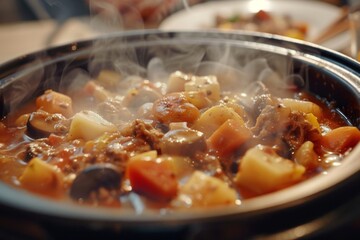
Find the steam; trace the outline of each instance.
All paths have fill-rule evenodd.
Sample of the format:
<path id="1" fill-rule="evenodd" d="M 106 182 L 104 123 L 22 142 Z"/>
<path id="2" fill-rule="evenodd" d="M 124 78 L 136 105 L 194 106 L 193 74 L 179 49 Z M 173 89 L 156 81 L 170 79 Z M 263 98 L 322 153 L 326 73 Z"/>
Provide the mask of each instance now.
<path id="1" fill-rule="evenodd" d="M 223 91 L 240 93 L 248 98 L 256 94 L 263 85 L 270 86 L 276 95 L 285 96 L 289 93 L 286 89 L 291 85 L 301 86 L 305 82 L 300 75 L 291 75 L 292 69 L 290 57 L 280 57 L 274 54 L 236 46 L 232 44 L 205 44 L 198 42 L 191 44 L 187 41 L 191 34 L 185 34 L 179 38 L 177 43 L 169 43 L 169 34 L 153 34 L 132 36 L 125 30 L 129 24 L 125 19 L 133 19 L 137 27 L 145 28 L 140 12 L 129 2 L 124 0 L 127 11 L 126 16 L 122 15 L 117 6 L 108 1 L 91 0 L 90 5 L 91 9 L 97 9 L 92 14 L 91 22 L 94 28 L 98 28 L 105 33 L 109 33 L 104 37 L 100 38 L 93 43 L 91 57 L 86 70 L 69 68 L 65 67 L 59 89 L 71 94 L 74 90 L 85 84 L 88 80 L 96 78 L 101 70 L 112 70 L 119 73 L 128 85 L 126 89 L 133 87 L 139 81 L 126 80 L 140 77 L 155 82 L 165 83 L 172 72 L 179 70 L 188 73 L 202 76 L 207 75 L 216 75 Z M 184 0 L 179 0 L 185 9 L 190 9 L 188 2 Z M 125 34 L 124 38 L 115 35 L 121 31 Z M 124 89 L 119 89 L 118 95 L 124 93 Z"/>

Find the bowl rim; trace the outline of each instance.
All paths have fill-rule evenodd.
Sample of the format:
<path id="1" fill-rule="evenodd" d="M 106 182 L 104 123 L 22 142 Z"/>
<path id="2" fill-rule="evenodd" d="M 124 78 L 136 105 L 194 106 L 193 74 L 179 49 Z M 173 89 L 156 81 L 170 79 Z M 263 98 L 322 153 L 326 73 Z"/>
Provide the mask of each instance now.
<path id="1" fill-rule="evenodd" d="M 342 164 L 335 169 L 331 169 L 327 172 L 333 176 L 329 178 L 324 175 L 315 176 L 309 181 L 302 182 L 285 189 L 244 201 L 238 206 L 225 207 L 208 209 L 191 209 L 191 215 L 186 211 L 160 213 L 146 212 L 137 215 L 132 211 L 108 209 L 104 208 L 94 208 L 67 203 L 61 204 L 55 201 L 29 194 L 22 190 L 19 190 L 0 182 L 0 203 L 17 209 L 48 216 L 86 221 L 120 222 L 130 224 L 172 224 L 182 222 L 193 222 L 205 219 L 216 219 L 228 217 L 243 218 L 254 216 L 260 213 L 269 213 L 298 206 L 326 194 L 336 186 L 348 181 L 350 177 L 359 176 L 360 162 L 356 160 L 360 154 L 360 144 L 346 157 Z M 270 51 L 284 50 L 283 54 L 289 54 L 294 57 L 316 63 L 320 63 L 321 67 L 329 67 L 329 71 L 334 71 L 344 78 L 350 78 L 353 87 L 360 91 L 359 63 L 349 57 L 335 51 L 303 41 L 275 35 L 240 31 L 223 33 L 216 30 L 210 31 L 178 31 L 168 32 L 157 30 L 149 30 L 147 31 L 131 31 L 113 34 L 104 37 L 67 44 L 32 53 L 9 61 L 0 65 L 0 72 L 14 70 L 18 64 L 23 65 L 31 62 L 39 57 L 46 60 L 43 64 L 52 64 L 57 61 L 86 53 L 95 41 L 110 38 L 116 39 L 121 38 L 129 39 L 147 36 L 157 36 L 166 37 L 170 42 L 181 39 L 182 41 L 192 43 L 206 40 L 205 42 L 217 41 L 224 38 L 233 44 L 238 44 L 241 40 L 248 44 L 260 44 L 249 40 L 264 40 L 263 46 Z M 16 71 L 3 79 L 11 79 L 16 75 Z M 286 48 L 281 46 L 285 44 L 291 44 Z M 32 67 L 24 69 L 30 71 Z"/>

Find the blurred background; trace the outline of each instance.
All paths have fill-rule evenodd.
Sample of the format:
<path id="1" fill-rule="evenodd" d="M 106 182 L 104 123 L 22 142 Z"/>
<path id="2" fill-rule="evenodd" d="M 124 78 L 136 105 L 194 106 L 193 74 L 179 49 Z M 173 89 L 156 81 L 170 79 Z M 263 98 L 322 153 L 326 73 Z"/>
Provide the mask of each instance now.
<path id="1" fill-rule="evenodd" d="M 145 18 L 152 14 L 151 11 L 154 15 L 157 10 L 159 15 L 161 11 L 162 16 L 158 16 L 158 18 L 148 19 L 154 22 L 150 23 L 155 25 L 157 20 L 159 21 L 168 14 L 181 8 L 184 3 L 191 4 L 199 2 L 204 2 L 204 0 L 190 0 L 186 1 L 180 0 L 102 0 L 104 1 L 98 0 L 94 1 L 88 0 L 14 0 L 0 0 L 0 24 L 4 24 L 9 23 L 25 21 L 41 20 L 51 18 L 58 20 L 64 20 L 71 17 L 89 15 L 91 11 L 90 8 L 92 4 L 102 2 L 110 3 L 117 7 L 121 10 L 127 6 L 134 5 L 133 7 L 137 7 L 143 13 Z M 314 1 L 320 1 L 329 3 L 338 6 L 342 6 L 357 1 L 355 0 L 311 0 Z"/>
<path id="2" fill-rule="evenodd" d="M 0 0 L 0 63 L 24 54 L 43 49 L 49 47 L 74 41 L 92 38 L 104 34 L 126 30 L 135 29 L 139 29 L 158 28 L 164 20 L 175 13 L 185 9 L 191 9 L 192 6 L 209 2 L 215 2 L 215 0 L 100 0 Z M 339 8 L 339 11 L 345 7 L 355 4 L 358 0 L 288 0 L 286 1 L 322 2 L 335 7 Z M 326 20 L 326 16 L 324 16 L 324 22 L 329 21 L 329 25 L 333 19 Z M 270 2 L 273 0 L 253 0 L 255 1 Z M 217 0 L 221 2 L 226 0 Z"/>

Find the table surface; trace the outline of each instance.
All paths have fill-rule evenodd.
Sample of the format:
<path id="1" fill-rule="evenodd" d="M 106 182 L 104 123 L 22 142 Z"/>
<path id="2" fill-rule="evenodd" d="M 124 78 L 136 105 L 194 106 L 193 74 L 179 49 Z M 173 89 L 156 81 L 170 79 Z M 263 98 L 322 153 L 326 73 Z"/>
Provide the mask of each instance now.
<path id="1" fill-rule="evenodd" d="M 9 60 L 32 52 L 41 50 L 48 47 L 64 44 L 79 40 L 91 39 L 102 34 L 105 34 L 94 30 L 94 29 L 91 25 L 89 20 L 82 18 L 74 18 L 69 20 L 59 26 L 55 21 L 51 20 L 34 21 L 0 25 L 0 64 Z"/>

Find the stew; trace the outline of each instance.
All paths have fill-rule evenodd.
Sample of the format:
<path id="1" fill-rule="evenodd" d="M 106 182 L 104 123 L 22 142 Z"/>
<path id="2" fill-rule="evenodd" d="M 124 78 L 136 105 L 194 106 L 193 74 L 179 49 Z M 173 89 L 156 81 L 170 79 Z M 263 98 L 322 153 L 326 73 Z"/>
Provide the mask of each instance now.
<path id="1" fill-rule="evenodd" d="M 147 208 L 159 208 L 178 209 L 240 204 L 242 200 L 282 189 L 324 172 L 331 167 L 336 167 L 346 155 L 360 141 L 360 130 L 350 125 L 328 103 L 309 94 L 294 85 L 288 85 L 287 96 L 277 96 L 270 87 L 259 82 L 254 84 L 257 90 L 253 95 L 222 90 L 222 86 L 216 76 L 198 76 L 177 71 L 171 74 L 166 82 L 152 82 L 136 76 L 124 77 L 113 70 L 102 70 L 95 79 L 66 94 L 49 89 L 23 108 L 3 119 L 0 125 L 0 164 L 1 180 L 20 189 L 44 196 L 94 206 L 104 206 L 124 208 L 134 208 L 137 212 Z"/>

